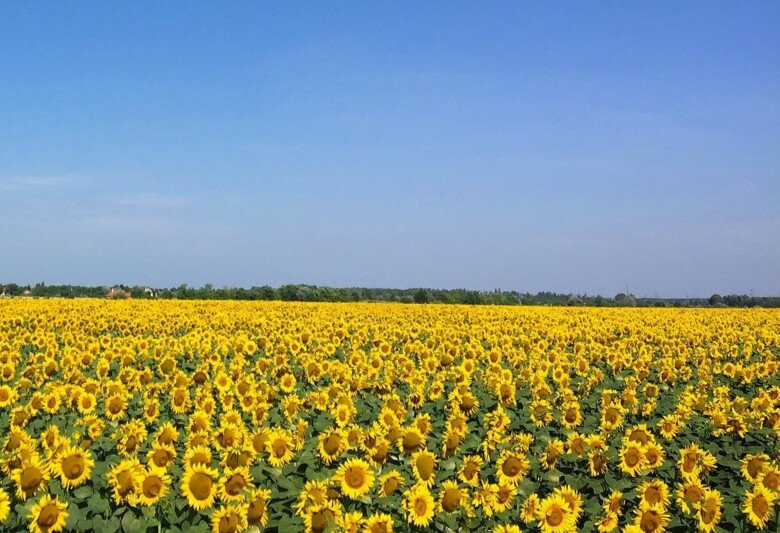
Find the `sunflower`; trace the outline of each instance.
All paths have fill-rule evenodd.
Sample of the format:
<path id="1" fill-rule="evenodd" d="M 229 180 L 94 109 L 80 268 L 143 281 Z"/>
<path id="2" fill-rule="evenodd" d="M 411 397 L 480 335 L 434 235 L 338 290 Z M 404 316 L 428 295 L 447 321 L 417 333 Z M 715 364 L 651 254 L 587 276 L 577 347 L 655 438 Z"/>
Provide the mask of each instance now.
<path id="1" fill-rule="evenodd" d="M 97 404 L 97 400 L 95 395 L 91 393 L 87 392 L 82 392 L 78 399 L 77 408 L 80 414 L 85 415 L 92 414 L 95 410 Z"/>
<path id="2" fill-rule="evenodd" d="M 328 483 L 324 480 L 308 480 L 305 484 L 298 496 L 298 500 L 295 506 L 296 513 L 301 516 L 305 515 L 306 511 L 310 506 L 321 504 L 328 500 Z"/>
<path id="3" fill-rule="evenodd" d="M 702 496 L 702 500 L 697 515 L 697 520 L 700 531 L 707 533 L 714 531 L 722 516 L 722 498 L 719 491 L 710 489 L 705 489 Z"/>
<path id="4" fill-rule="evenodd" d="M 271 497 L 271 491 L 268 489 L 254 489 L 249 494 L 247 498 L 247 519 L 248 527 L 254 527 L 263 528 L 266 524 L 268 520 L 268 514 L 267 507 Z"/>
<path id="5" fill-rule="evenodd" d="M 745 479 L 752 483 L 756 483 L 759 475 L 770 466 L 770 460 L 767 454 L 762 453 L 760 454 L 749 454 L 742 459 L 741 464 L 741 471 Z"/>
<path id="6" fill-rule="evenodd" d="M 130 503 L 134 505 L 139 504 L 147 506 L 153 505 L 165 496 L 171 483 L 171 479 L 165 471 L 161 469 L 153 469 L 144 471 L 138 476 L 137 489 L 130 499 Z"/>
<path id="7" fill-rule="evenodd" d="M 365 519 L 363 514 L 357 510 L 352 512 L 346 512 L 337 519 L 337 523 L 339 530 L 345 533 L 358 533 L 362 524 L 364 523 Z"/>
<path id="8" fill-rule="evenodd" d="M 274 467 L 279 468 L 289 463 L 293 456 L 295 444 L 295 440 L 289 432 L 283 429 L 270 430 L 266 444 L 266 448 L 269 454 L 268 462 Z"/>
<path id="9" fill-rule="evenodd" d="M 243 500 L 244 492 L 252 489 L 252 479 L 249 473 L 249 467 L 230 468 L 226 468 L 219 482 L 220 488 L 220 496 L 223 501 L 230 501 L 234 502 Z"/>
<path id="10" fill-rule="evenodd" d="M 499 513 L 504 511 L 511 506 L 517 494 L 517 489 L 515 485 L 510 484 L 498 483 L 495 500 L 492 505 L 494 512 Z"/>
<path id="11" fill-rule="evenodd" d="M 565 499 L 561 495 L 553 494 L 540 501 L 535 513 L 538 520 L 538 525 L 544 533 L 570 532 L 576 530 L 576 523 L 574 515 Z"/>
<path id="12" fill-rule="evenodd" d="M 244 508 L 234 505 L 227 505 L 214 511 L 211 517 L 211 527 L 212 533 L 235 533 L 247 529 L 247 518 Z"/>
<path id="13" fill-rule="evenodd" d="M 582 497 L 574 489 L 567 485 L 564 485 L 556 488 L 553 493 L 562 497 L 567 503 L 576 521 L 579 519 L 582 511 Z"/>
<path id="14" fill-rule="evenodd" d="M 394 522 L 392 518 L 389 514 L 378 512 L 380 513 L 374 513 L 366 518 L 363 529 L 363 533 L 392 533 L 394 525 Z"/>
<path id="15" fill-rule="evenodd" d="M 341 430 L 331 429 L 320 434 L 318 438 L 318 454 L 325 464 L 330 464 L 341 454 L 346 450 L 347 442 L 346 437 Z"/>
<path id="16" fill-rule="evenodd" d="M 63 530 L 68 517 L 67 506 L 66 502 L 60 502 L 58 498 L 45 495 L 32 507 L 28 516 L 29 522 L 29 529 L 31 533 L 55 533 Z"/>
<path id="17" fill-rule="evenodd" d="M 763 486 L 756 485 L 753 490 L 747 493 L 744 500 L 742 508 L 751 523 L 758 528 L 762 529 L 771 518 L 771 514 L 775 496 Z"/>
<path id="18" fill-rule="evenodd" d="M 417 484 L 405 493 L 404 506 L 407 513 L 407 519 L 408 523 L 421 527 L 425 527 L 429 525 L 433 519 L 435 506 L 433 498 L 426 485 Z"/>
<path id="19" fill-rule="evenodd" d="M 350 459 L 340 466 L 335 475 L 335 479 L 340 483 L 341 490 L 344 495 L 353 499 L 359 499 L 364 495 L 370 491 L 374 483 L 374 474 L 367 462 L 356 458 Z"/>
<path id="20" fill-rule="evenodd" d="M 16 398 L 16 391 L 7 385 L 0 385 L 0 409 L 6 408 L 10 406 L 15 402 Z"/>
<path id="21" fill-rule="evenodd" d="M 564 453 L 564 443 L 559 439 L 553 439 L 548 445 L 540 460 L 541 465 L 546 469 L 552 469 L 555 465 L 557 461 Z"/>
<path id="22" fill-rule="evenodd" d="M 417 452 L 412 455 L 412 462 L 414 474 L 419 483 L 422 483 L 428 486 L 432 485 L 434 481 L 434 467 L 436 462 L 434 454 L 427 450 L 423 450 Z"/>
<path id="23" fill-rule="evenodd" d="M 424 435 L 416 425 L 401 429 L 401 433 L 398 439 L 398 448 L 405 454 L 412 454 L 423 449 L 425 446 L 426 439 Z"/>
<path id="24" fill-rule="evenodd" d="M 624 440 L 619 456 L 620 456 L 620 468 L 622 472 L 633 477 L 637 475 L 645 468 L 646 460 L 643 446 L 635 442 Z"/>
<path id="25" fill-rule="evenodd" d="M 503 484 L 518 484 L 528 472 L 530 467 L 530 462 L 524 454 L 515 453 L 509 450 L 504 450 L 499 457 L 496 464 L 496 470 L 498 474 L 499 482 Z"/>
<path id="26" fill-rule="evenodd" d="M 108 479 L 109 483 L 112 488 L 112 497 L 117 505 L 127 501 L 133 496 L 139 484 L 139 479 L 143 473 L 144 469 L 140 462 L 136 459 L 126 459 L 112 467 L 108 474 Z"/>
<path id="27" fill-rule="evenodd" d="M 17 498 L 23 501 L 32 496 L 44 488 L 47 484 L 50 478 L 49 471 L 42 463 L 38 455 L 34 451 L 27 459 L 23 461 L 19 468 L 12 471 L 11 477 L 17 485 L 16 494 Z"/>
<path id="28" fill-rule="evenodd" d="M 459 487 L 457 482 L 451 480 L 443 481 L 439 496 L 437 511 L 449 513 L 456 511 L 462 504 L 466 503 L 467 492 Z"/>
<path id="29" fill-rule="evenodd" d="M 663 448 L 655 442 L 649 442 L 645 447 L 644 451 L 645 453 L 645 466 L 646 470 L 651 471 L 660 467 L 664 464 L 665 454 Z"/>
<path id="30" fill-rule="evenodd" d="M 613 490 L 607 498 L 603 501 L 603 507 L 605 514 L 612 514 L 619 517 L 622 513 L 623 494 L 622 492 Z"/>
<path id="31" fill-rule="evenodd" d="M 596 522 L 599 533 L 610 533 L 616 529 L 618 525 L 618 516 L 612 513 L 608 513 Z"/>
<path id="32" fill-rule="evenodd" d="M 147 459 L 148 463 L 156 468 L 167 469 L 172 465 L 176 457 L 176 452 L 174 446 L 170 444 L 161 444 L 156 440 L 147 454 Z"/>
<path id="33" fill-rule="evenodd" d="M 326 501 L 321 504 L 316 504 L 308 508 L 304 517 L 305 532 L 320 533 L 326 530 L 328 526 L 338 522 L 341 516 L 342 511 L 339 503 L 334 501 Z"/>
<path id="34" fill-rule="evenodd" d="M 4 522 L 10 514 L 10 500 L 8 494 L 0 487 L 0 523 Z"/>
<path id="35" fill-rule="evenodd" d="M 186 469 L 183 474 L 180 488 L 182 493 L 186 498 L 189 505 L 197 510 L 202 510 L 212 506 L 217 493 L 217 485 L 218 475 L 217 471 L 202 465 L 195 465 Z"/>
<path id="36" fill-rule="evenodd" d="M 405 482 L 404 476 L 398 470 L 392 470 L 378 477 L 380 494 L 385 497 L 391 496 L 397 488 L 403 486 Z"/>
<path id="37" fill-rule="evenodd" d="M 644 481 L 637 489 L 637 493 L 641 498 L 641 503 L 649 507 L 660 506 L 665 508 L 669 503 L 669 490 L 666 484 L 660 480 Z"/>
<path id="38" fill-rule="evenodd" d="M 669 516 L 664 508 L 659 506 L 651 507 L 643 505 L 635 510 L 635 516 L 634 525 L 639 527 L 644 533 L 659 533 L 664 531 L 669 521 Z"/>
<path id="39" fill-rule="evenodd" d="M 63 487 L 68 488 L 76 487 L 82 484 L 90 477 L 94 462 L 90 452 L 71 446 L 69 446 L 58 453 L 52 468 L 54 472 L 60 479 Z"/>

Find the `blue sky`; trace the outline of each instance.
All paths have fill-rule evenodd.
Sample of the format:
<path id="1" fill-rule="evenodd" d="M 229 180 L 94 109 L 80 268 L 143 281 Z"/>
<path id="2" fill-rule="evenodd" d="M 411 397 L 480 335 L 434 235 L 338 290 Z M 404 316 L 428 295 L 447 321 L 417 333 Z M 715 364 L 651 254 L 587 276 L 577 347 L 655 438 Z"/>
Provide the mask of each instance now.
<path id="1" fill-rule="evenodd" d="M 244 285 L 307 283 L 330 285 L 540 290 L 612 295 L 626 288 L 639 295 L 686 296 L 733 292 L 780 295 L 780 3 L 567 3 L 187 3 L 4 3 L 0 14 L 0 280 L 29 283 Z"/>

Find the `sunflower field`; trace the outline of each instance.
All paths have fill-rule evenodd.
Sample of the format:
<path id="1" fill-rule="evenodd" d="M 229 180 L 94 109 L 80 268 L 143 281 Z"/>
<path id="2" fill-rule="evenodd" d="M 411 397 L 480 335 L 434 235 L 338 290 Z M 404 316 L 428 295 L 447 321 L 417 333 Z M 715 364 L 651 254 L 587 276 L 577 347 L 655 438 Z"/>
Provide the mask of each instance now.
<path id="1" fill-rule="evenodd" d="M 556 532 L 583 531 L 778 531 L 780 506 L 780 312 L 771 310 L 484 307 L 432 305 L 0 299 L 0 531 L 77 531 L 341 531 L 348 532 L 430 531 Z"/>

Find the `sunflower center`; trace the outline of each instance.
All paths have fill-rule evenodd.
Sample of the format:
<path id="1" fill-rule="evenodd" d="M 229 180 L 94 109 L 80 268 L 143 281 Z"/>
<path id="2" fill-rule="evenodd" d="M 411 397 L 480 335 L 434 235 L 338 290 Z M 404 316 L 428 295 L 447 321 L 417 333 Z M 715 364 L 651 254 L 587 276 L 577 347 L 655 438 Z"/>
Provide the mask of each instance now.
<path id="1" fill-rule="evenodd" d="M 20 484 L 23 491 L 28 492 L 37 488 L 40 484 L 42 480 L 42 473 L 36 466 L 27 466 L 22 472 L 20 479 Z"/>
<path id="2" fill-rule="evenodd" d="M 764 516 L 768 512 L 769 506 L 768 502 L 763 495 L 757 495 L 753 500 L 751 504 L 752 509 L 755 514 L 760 517 Z"/>
<path id="3" fill-rule="evenodd" d="M 255 498 L 250 504 L 247 510 L 247 518 L 250 525 L 256 525 L 260 523 L 265 512 L 266 504 L 264 500 L 260 498 Z"/>
<path id="4" fill-rule="evenodd" d="M 196 472 L 190 477 L 189 486 L 190 491 L 195 498 L 202 501 L 208 499 L 209 495 L 210 495 L 213 482 L 209 476 L 200 472 Z"/>
<path id="5" fill-rule="evenodd" d="M 50 528 L 56 524 L 60 512 L 58 507 L 54 503 L 50 503 L 46 505 L 41 510 L 37 519 L 37 524 L 42 528 Z"/>
<path id="6" fill-rule="evenodd" d="M 416 498 L 414 506 L 414 510 L 416 514 L 421 516 L 426 513 L 428 508 L 427 503 L 423 498 Z"/>
<path id="7" fill-rule="evenodd" d="M 239 523 L 238 518 L 235 514 L 229 514 L 224 516 L 220 518 L 218 529 L 219 533 L 233 533 L 237 531 Z"/>
<path id="8" fill-rule="evenodd" d="M 421 480 L 427 480 L 431 477 L 433 469 L 433 458 L 428 455 L 423 455 L 417 458 L 416 464 Z"/>
<path id="9" fill-rule="evenodd" d="M 287 448 L 286 444 L 282 439 L 278 439 L 274 441 L 272 448 L 274 455 L 278 458 L 282 458 L 286 454 Z"/>
<path id="10" fill-rule="evenodd" d="M 648 510 L 643 513 L 640 522 L 640 527 L 643 531 L 648 532 L 653 532 L 657 530 L 660 524 L 659 517 L 657 513 L 652 510 Z"/>
<path id="11" fill-rule="evenodd" d="M 547 523 L 554 527 L 559 525 L 563 522 L 564 516 L 563 512 L 560 508 L 556 507 L 547 513 Z"/>
<path id="12" fill-rule="evenodd" d="M 348 485 L 352 488 L 358 488 L 362 487 L 365 481 L 365 474 L 361 468 L 351 467 L 346 473 L 345 479 Z"/>
<path id="13" fill-rule="evenodd" d="M 84 471 L 85 467 L 84 459 L 78 456 L 70 456 L 65 458 L 62 464 L 65 475 L 70 479 L 76 479 L 80 477 Z"/>
<path id="14" fill-rule="evenodd" d="M 644 496 L 648 503 L 655 504 L 661 501 L 661 494 L 659 490 L 655 487 L 649 487 L 645 492 Z"/>
<path id="15" fill-rule="evenodd" d="M 413 450 L 419 447 L 421 443 L 420 436 L 415 432 L 407 432 L 404 437 L 403 442 L 403 446 L 406 451 Z"/>
<path id="16" fill-rule="evenodd" d="M 316 532 L 320 532 L 324 531 L 327 527 L 329 522 L 333 519 L 334 516 L 331 510 L 326 509 L 317 512 L 313 514 L 311 519 L 312 525 L 312 530 Z"/>
<path id="17" fill-rule="evenodd" d="M 763 468 L 763 460 L 756 458 L 749 460 L 747 467 L 748 472 L 751 477 L 755 477 Z"/>
<path id="18" fill-rule="evenodd" d="M 396 489 L 398 485 L 398 481 L 394 478 L 390 478 L 384 483 L 383 488 L 383 492 L 385 496 L 390 496 Z"/>
<path id="19" fill-rule="evenodd" d="M 461 495 L 459 489 L 455 488 L 449 488 L 445 490 L 444 495 L 442 501 L 442 508 L 447 512 L 451 512 L 458 508 L 460 501 Z"/>
<path id="20" fill-rule="evenodd" d="M 244 478 L 238 474 L 233 474 L 227 482 L 226 485 L 226 492 L 232 496 L 239 494 L 240 492 L 246 485 Z"/>
<path id="21" fill-rule="evenodd" d="M 504 463 L 502 467 L 502 472 L 506 475 L 512 477 L 516 476 L 520 472 L 522 464 L 520 460 L 515 457 L 509 457 Z"/>
<path id="22" fill-rule="evenodd" d="M 465 466 L 463 474 L 465 478 L 470 480 L 476 473 L 477 469 L 477 465 L 474 463 L 469 463 Z"/>
<path id="23" fill-rule="evenodd" d="M 626 464 L 630 467 L 636 466 L 639 462 L 639 454 L 637 450 L 632 448 L 626 452 L 625 459 Z"/>
<path id="24" fill-rule="evenodd" d="M 576 421 L 576 417 L 577 413 L 575 409 L 573 408 L 569 408 L 566 413 L 565 418 L 568 423 L 572 423 Z"/>
<path id="25" fill-rule="evenodd" d="M 162 482 L 158 477 L 154 476 L 150 476 L 145 479 L 143 483 L 142 489 L 145 496 L 153 498 L 158 496 L 162 488 Z"/>
<path id="26" fill-rule="evenodd" d="M 324 443 L 324 448 L 325 452 L 329 455 L 335 454 L 338 450 L 340 446 L 340 440 L 339 436 L 335 434 L 330 434 L 326 439 Z"/>
<path id="27" fill-rule="evenodd" d="M 696 486 L 692 486 L 685 489 L 685 498 L 697 503 L 701 499 L 702 495 L 701 490 Z"/>

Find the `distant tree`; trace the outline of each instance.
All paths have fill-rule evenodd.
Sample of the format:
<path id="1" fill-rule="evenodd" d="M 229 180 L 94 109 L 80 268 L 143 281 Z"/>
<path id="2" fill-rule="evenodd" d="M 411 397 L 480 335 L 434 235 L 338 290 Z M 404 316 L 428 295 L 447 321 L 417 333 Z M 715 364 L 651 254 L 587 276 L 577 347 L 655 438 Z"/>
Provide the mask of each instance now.
<path id="1" fill-rule="evenodd" d="M 430 300 L 430 294 L 426 289 L 420 288 L 415 291 L 413 297 L 414 302 L 420 304 L 428 303 Z"/>
<path id="2" fill-rule="evenodd" d="M 632 294 L 619 293 L 615 296 L 614 300 L 617 305 L 624 306 L 636 306 L 636 297 Z"/>
<path id="3" fill-rule="evenodd" d="M 714 306 L 718 304 L 723 303 L 723 299 L 721 295 L 720 295 L 716 293 L 710 297 L 708 301 L 711 306 Z"/>

